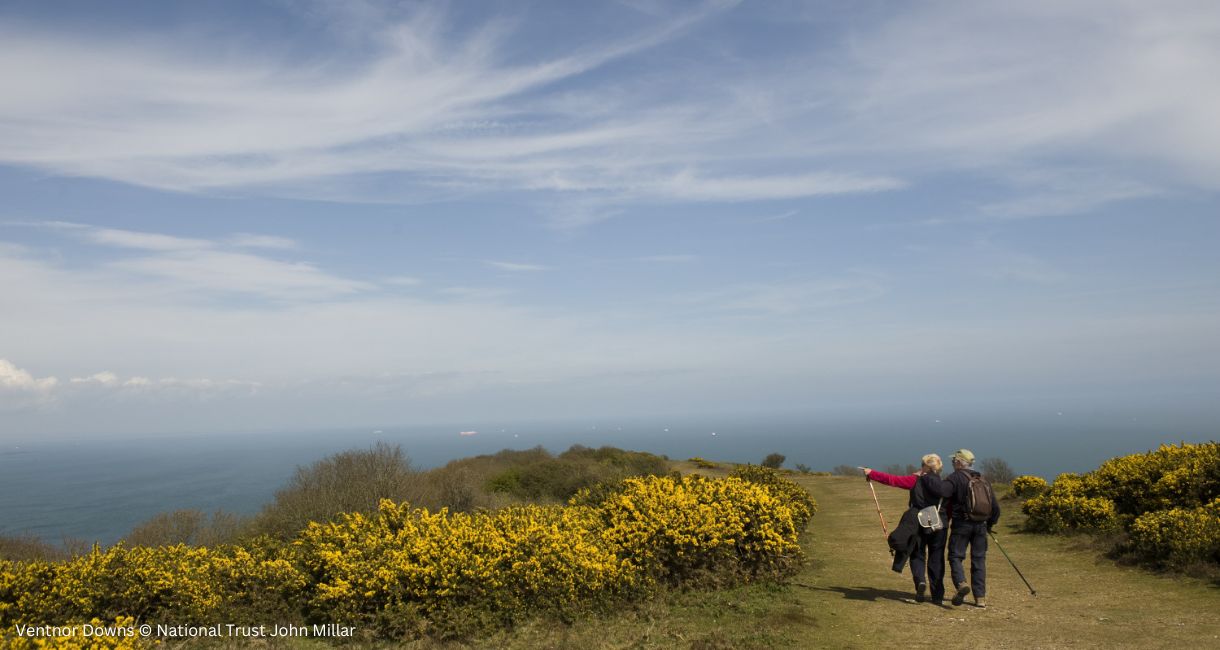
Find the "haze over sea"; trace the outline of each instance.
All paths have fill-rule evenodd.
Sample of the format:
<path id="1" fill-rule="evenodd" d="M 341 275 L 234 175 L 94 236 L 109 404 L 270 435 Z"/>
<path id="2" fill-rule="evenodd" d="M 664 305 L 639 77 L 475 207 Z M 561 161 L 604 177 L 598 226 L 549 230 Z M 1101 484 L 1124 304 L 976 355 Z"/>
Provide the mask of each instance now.
<path id="1" fill-rule="evenodd" d="M 1203 441 L 1219 437 L 1201 420 L 1188 431 L 1167 431 L 1167 420 L 1144 419 L 1121 413 L 1066 413 L 1053 411 L 992 417 L 841 417 L 785 415 L 575 420 L 296 431 L 104 438 L 63 436 L 7 441 L 0 453 L 0 472 L 6 488 L 0 492 L 0 535 L 32 535 L 55 544 L 69 537 L 112 544 L 141 522 L 158 513 L 181 509 L 254 513 L 290 478 L 295 469 L 345 449 L 366 448 L 378 441 L 401 445 L 417 468 L 435 467 L 457 458 L 540 445 L 557 453 L 575 444 L 644 450 L 678 459 L 698 456 L 733 462 L 756 462 L 772 451 L 787 455 L 787 468 L 800 462 L 820 471 L 842 464 L 876 466 L 912 462 L 929 451 L 946 455 L 958 447 L 972 448 L 980 458 L 1003 457 L 1019 472 L 1054 477 L 1058 472 L 1085 472 L 1111 456 L 1147 450 L 1164 442 Z M 479 432 L 460 436 L 462 430 Z"/>

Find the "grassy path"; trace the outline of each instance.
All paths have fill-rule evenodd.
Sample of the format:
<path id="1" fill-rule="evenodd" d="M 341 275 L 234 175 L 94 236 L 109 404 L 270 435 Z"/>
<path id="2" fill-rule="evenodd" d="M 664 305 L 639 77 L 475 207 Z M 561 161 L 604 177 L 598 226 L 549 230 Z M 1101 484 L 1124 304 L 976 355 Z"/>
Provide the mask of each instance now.
<path id="1" fill-rule="evenodd" d="M 1220 589 L 1198 581 L 1160 577 L 1135 568 L 1118 567 L 1073 540 L 1024 534 L 1014 530 L 1021 517 L 1015 502 L 1010 501 L 996 533 L 1039 594 L 1034 598 L 995 546 L 988 553 L 988 609 L 915 604 L 909 572 L 899 576 L 888 569 L 889 560 L 872 500 L 863 479 L 805 478 L 801 480 L 822 506 L 807 546 L 814 563 L 796 579 L 811 611 L 823 611 L 816 646 L 848 648 L 916 642 L 925 636 L 943 647 L 1039 648 L 1145 648 L 1220 647 Z M 906 505 L 907 492 L 881 486 L 877 489 L 888 522 L 896 519 Z"/>
<path id="2" fill-rule="evenodd" d="M 1139 569 L 1116 566 L 1076 540 L 1021 534 L 1013 526 L 1021 517 L 1014 502 L 1003 502 L 1008 509 L 997 530 L 1000 540 L 1039 592 L 1034 598 L 995 547 L 988 553 L 988 609 L 915 603 L 909 573 L 893 574 L 871 496 L 863 479 L 801 476 L 796 479 L 812 492 L 821 508 L 803 542 L 811 561 L 786 587 L 755 585 L 721 591 L 675 594 L 662 602 L 647 603 L 604 617 L 576 621 L 570 625 L 539 622 L 475 643 L 472 648 L 688 648 L 700 650 L 748 648 L 873 648 L 886 647 L 989 648 L 1220 648 L 1220 588 L 1197 580 L 1160 577 Z M 894 523 L 906 505 L 907 492 L 882 486 L 877 488 L 887 520 Z M 414 647 L 435 647 L 425 640 Z"/>

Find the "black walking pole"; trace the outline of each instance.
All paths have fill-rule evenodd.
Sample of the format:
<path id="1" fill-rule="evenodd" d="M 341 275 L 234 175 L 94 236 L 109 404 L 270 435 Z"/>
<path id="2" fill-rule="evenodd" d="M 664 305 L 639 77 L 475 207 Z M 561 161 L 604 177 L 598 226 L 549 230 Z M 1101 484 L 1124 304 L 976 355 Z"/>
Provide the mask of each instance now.
<path id="1" fill-rule="evenodd" d="M 1032 595 L 1036 597 L 1036 592 L 1020 571 L 999 542 L 995 535 L 989 530 L 991 537 L 1008 561 L 1021 578 L 1026 585 L 1030 590 Z"/>

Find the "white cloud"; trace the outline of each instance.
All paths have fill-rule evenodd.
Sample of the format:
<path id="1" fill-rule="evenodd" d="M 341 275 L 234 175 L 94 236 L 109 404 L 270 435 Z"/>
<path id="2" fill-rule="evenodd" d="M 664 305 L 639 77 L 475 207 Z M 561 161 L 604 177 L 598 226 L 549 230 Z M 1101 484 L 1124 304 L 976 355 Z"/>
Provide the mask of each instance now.
<path id="1" fill-rule="evenodd" d="M 502 270 L 516 272 L 531 272 L 551 270 L 552 267 L 542 265 L 525 263 L 510 262 L 489 260 L 485 260 L 484 263 L 495 268 Z"/>
<path id="2" fill-rule="evenodd" d="M 376 288 L 372 283 L 345 278 L 325 272 L 308 262 L 286 261 L 248 252 L 225 250 L 226 247 L 253 247 L 287 249 L 293 240 L 269 236 L 236 235 L 220 241 L 172 236 L 158 233 L 105 228 L 76 223 L 47 221 L 7 224 L 44 228 L 64 233 L 98 245 L 134 250 L 140 253 L 105 263 L 102 268 L 149 281 L 165 283 L 177 291 L 247 294 L 275 300 L 319 299 L 360 293 Z M 158 291 L 158 287 L 150 285 L 149 290 Z"/>
<path id="3" fill-rule="evenodd" d="M 119 377 L 114 373 L 107 371 L 103 371 L 87 377 L 74 377 L 69 381 L 73 384 L 96 384 L 107 387 L 120 385 Z"/>
<path id="4" fill-rule="evenodd" d="M 39 391 L 53 389 L 59 381 L 54 377 L 37 379 L 27 371 L 16 366 L 10 361 L 6 359 L 0 359 L 0 387 L 9 390 L 28 390 Z"/>
<path id="5" fill-rule="evenodd" d="M 257 248 L 279 250 L 292 250 L 299 247 L 298 243 L 293 239 L 277 236 L 247 233 L 238 233 L 228 238 L 227 242 L 231 245 L 243 248 Z"/>
<path id="6" fill-rule="evenodd" d="M 909 5 L 874 31 L 856 34 L 837 62 L 838 72 L 816 71 L 832 94 L 830 104 L 847 110 L 819 142 L 829 150 L 889 156 L 904 168 L 963 170 L 1006 178 L 1012 169 L 1072 170 L 1086 167 L 1120 182 L 1137 178 L 1147 184 L 1173 188 L 1184 182 L 1211 189 L 1220 188 L 1220 135 L 1211 118 L 1220 111 L 1220 87 L 1211 81 L 1220 59 L 1220 13 L 1213 2 L 1189 1 L 1164 3 L 1120 2 L 925 3 Z M 1086 202 L 1070 200 L 1065 204 L 1011 206 L 1014 212 L 1028 214 L 1088 209 Z M 1031 47 L 1030 34 L 1038 34 L 1037 47 Z M 1125 193 L 1109 193 L 1117 201 Z"/>
<path id="7" fill-rule="evenodd" d="M 689 171 L 684 171 L 644 190 L 674 200 L 736 202 L 797 198 L 852 193 L 889 191 L 903 188 L 907 183 L 896 178 L 884 176 L 861 176 L 831 173 L 811 173 L 795 175 L 778 175 L 747 177 L 704 177 Z"/>
<path id="8" fill-rule="evenodd" d="M 286 262 L 248 254 L 206 250 L 202 251 L 181 251 L 161 255 L 130 258 L 107 263 L 107 268 L 159 280 L 165 280 L 187 291 L 207 291 L 229 293 L 250 294 L 273 300 L 319 299 L 358 293 L 372 289 L 374 285 L 329 274 L 306 262 Z"/>

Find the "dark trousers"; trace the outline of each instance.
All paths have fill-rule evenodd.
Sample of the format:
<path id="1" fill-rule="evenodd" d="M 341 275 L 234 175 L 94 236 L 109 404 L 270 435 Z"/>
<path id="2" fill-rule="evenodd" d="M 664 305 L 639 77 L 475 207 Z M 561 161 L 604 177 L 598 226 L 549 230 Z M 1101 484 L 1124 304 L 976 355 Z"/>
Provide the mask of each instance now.
<path id="1" fill-rule="evenodd" d="M 986 554 L 988 546 L 986 523 L 963 520 L 953 520 L 952 533 L 949 539 L 949 550 L 948 555 L 952 578 L 955 586 L 966 581 L 963 563 L 969 545 L 970 550 L 971 566 L 970 586 L 975 597 L 984 597 L 986 593 Z"/>
<path id="2" fill-rule="evenodd" d="M 910 566 L 915 586 L 926 580 L 930 587 L 930 593 L 932 600 L 937 601 L 943 600 L 945 589 L 944 583 L 945 563 L 945 549 L 948 530 L 943 528 L 933 533 L 921 533 L 917 535 L 918 541 L 915 550 L 910 557 Z"/>

